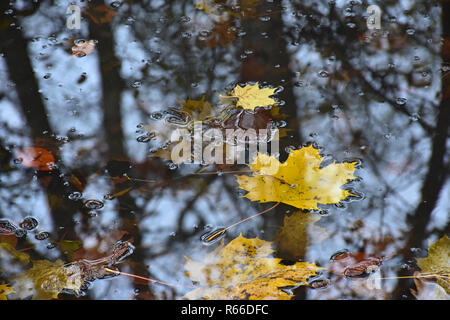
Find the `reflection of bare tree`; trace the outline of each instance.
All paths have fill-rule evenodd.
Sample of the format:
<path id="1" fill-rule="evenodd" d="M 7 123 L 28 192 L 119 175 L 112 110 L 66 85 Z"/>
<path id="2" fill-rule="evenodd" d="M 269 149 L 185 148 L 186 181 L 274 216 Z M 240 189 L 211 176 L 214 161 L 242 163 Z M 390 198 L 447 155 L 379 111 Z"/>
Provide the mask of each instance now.
<path id="1" fill-rule="evenodd" d="M 103 126 L 105 133 L 106 151 L 108 162 L 107 168 L 111 177 L 122 177 L 129 172 L 130 163 L 126 159 L 128 158 L 124 147 L 125 140 L 123 133 L 122 123 L 121 100 L 123 91 L 125 87 L 124 82 L 120 75 L 121 62 L 117 57 L 115 53 L 113 32 L 109 23 L 96 24 L 91 18 L 89 21 L 89 32 L 91 37 L 98 41 L 97 46 L 99 58 L 102 86 L 102 94 Z M 145 252 L 141 246 L 141 240 L 142 236 L 138 225 L 131 221 L 136 218 L 129 212 L 136 212 L 138 208 L 135 203 L 135 199 L 128 193 L 118 198 L 119 208 L 118 207 L 119 215 L 122 220 L 122 227 L 124 231 L 129 231 L 133 239 L 133 242 L 136 248 L 133 254 L 129 259 L 132 272 L 143 276 L 149 277 L 148 269 L 141 264 L 146 258 Z M 131 182 L 127 181 L 123 183 L 115 183 L 113 193 L 117 193 L 131 186 Z M 134 284 L 136 292 L 145 293 L 150 290 L 147 284 Z M 89 3 L 89 8 L 94 8 L 98 6 L 105 6 L 104 0 L 96 0 Z"/>
<path id="2" fill-rule="evenodd" d="M 46 192 L 49 205 L 51 209 L 51 214 L 55 224 L 59 227 L 55 231 L 56 237 L 60 236 L 64 233 L 71 233 L 73 230 L 72 218 L 78 208 L 79 210 L 79 204 L 70 200 L 67 196 L 75 189 L 65 183 L 64 177 L 69 176 L 61 162 L 59 150 L 56 146 L 55 138 L 47 117 L 47 112 L 43 102 L 28 53 L 28 40 L 24 38 L 22 31 L 15 26 L 19 23 L 15 15 L 26 15 L 33 14 L 39 6 L 33 4 L 33 8 L 22 12 L 16 12 L 13 14 L 6 14 L 7 10 L 11 8 L 9 2 L 2 2 L 0 5 L 1 17 L 2 21 L 9 21 L 10 27 L 0 29 L 1 48 L 5 55 L 5 59 L 10 79 L 15 85 L 19 101 L 19 107 L 26 121 L 32 140 L 37 141 L 41 140 L 54 142 L 51 151 L 55 157 L 59 166 L 57 169 L 53 170 L 50 176 L 43 174 L 39 175 L 41 184 Z M 61 199 L 56 202 L 55 199 Z"/>
<path id="3" fill-rule="evenodd" d="M 442 84 L 442 99 L 438 109 L 437 121 L 432 140 L 432 152 L 428 164 L 428 170 L 423 183 L 421 193 L 421 200 L 414 212 L 408 216 L 408 221 L 411 227 L 408 231 L 407 238 L 407 243 L 404 254 L 404 258 L 409 258 L 411 253 L 408 249 L 415 248 L 421 248 L 425 245 L 424 241 L 427 237 L 427 227 L 431 219 L 431 215 L 437 204 L 442 189 L 448 177 L 448 164 L 445 164 L 447 140 L 449 133 L 450 105 L 450 92 L 448 79 L 443 78 Z M 442 3 L 442 38 L 447 39 L 450 37 L 450 3 Z M 411 281 L 403 280 L 398 283 L 395 293 L 397 299 L 410 294 L 409 289 Z M 443 45 L 442 52 L 442 65 L 445 66 L 450 63 L 450 54 Z M 442 233 L 450 233 L 449 224 L 443 229 Z M 404 274 L 400 272 L 400 276 Z"/>

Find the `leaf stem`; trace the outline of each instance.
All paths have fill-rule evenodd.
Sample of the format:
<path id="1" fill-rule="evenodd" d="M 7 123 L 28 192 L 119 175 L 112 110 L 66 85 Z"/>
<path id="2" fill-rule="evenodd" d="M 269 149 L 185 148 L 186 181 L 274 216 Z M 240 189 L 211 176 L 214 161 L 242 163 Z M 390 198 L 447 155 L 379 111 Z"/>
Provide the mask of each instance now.
<path id="1" fill-rule="evenodd" d="M 120 271 L 109 269 L 111 268 L 103 267 L 104 270 L 112 273 L 119 274 L 135 278 L 143 280 L 160 284 L 173 287 L 183 287 L 194 288 L 196 287 L 176 284 L 172 284 L 164 282 L 157 280 L 152 279 L 145 277 L 132 274 Z"/>

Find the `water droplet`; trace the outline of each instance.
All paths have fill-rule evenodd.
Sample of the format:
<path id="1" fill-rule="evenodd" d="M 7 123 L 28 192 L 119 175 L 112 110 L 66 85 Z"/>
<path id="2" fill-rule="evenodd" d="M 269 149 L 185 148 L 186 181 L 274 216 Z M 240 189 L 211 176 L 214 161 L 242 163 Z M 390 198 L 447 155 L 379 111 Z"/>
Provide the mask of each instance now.
<path id="1" fill-rule="evenodd" d="M 168 164 L 168 168 L 171 170 L 176 170 L 178 167 L 178 165 L 172 162 Z"/>
<path id="2" fill-rule="evenodd" d="M 153 133 L 151 134 L 147 134 L 140 136 L 136 139 L 137 141 L 142 143 L 146 143 L 152 140 L 155 136 L 155 134 Z"/>
<path id="3" fill-rule="evenodd" d="M 397 104 L 400 105 L 405 105 L 407 101 L 407 99 L 405 98 L 397 98 L 396 101 Z"/>
<path id="4" fill-rule="evenodd" d="M 35 238 L 37 240 L 44 240 L 50 237 L 50 233 L 46 232 L 41 232 L 37 234 L 36 233 Z"/>
<path id="5" fill-rule="evenodd" d="M 161 112 L 153 112 L 150 116 L 151 119 L 154 120 L 158 120 L 162 119 L 163 115 Z"/>
<path id="6" fill-rule="evenodd" d="M 183 16 L 180 18 L 180 22 L 183 23 L 187 23 L 191 21 L 191 18 L 188 16 Z"/>
<path id="7" fill-rule="evenodd" d="M 26 236 L 27 232 L 27 230 L 21 229 L 17 229 L 14 231 L 14 235 L 19 238 Z"/>
<path id="8" fill-rule="evenodd" d="M 68 198 L 71 200 L 75 200 L 74 201 L 78 200 L 82 197 L 82 193 L 75 191 L 76 192 L 71 192 L 73 193 L 69 194 Z"/>
<path id="9" fill-rule="evenodd" d="M 83 204 L 83 206 L 89 209 L 95 210 L 99 210 L 99 209 L 103 208 L 104 204 L 102 201 L 93 199 L 88 199 L 90 200 L 86 200 Z"/>
<path id="10" fill-rule="evenodd" d="M 204 234 L 201 236 L 201 240 L 204 244 L 208 244 L 208 245 L 216 242 L 224 237 L 226 233 L 226 229 L 224 228 L 218 228 Z"/>
<path id="11" fill-rule="evenodd" d="M 140 87 L 142 83 L 139 81 L 134 81 L 131 85 L 131 87 L 135 88 L 139 88 Z"/>
<path id="12" fill-rule="evenodd" d="M 47 249 L 54 249 L 57 245 L 54 243 L 50 243 L 46 245 Z"/>
<path id="13" fill-rule="evenodd" d="M 49 79 L 51 77 L 51 73 L 47 73 L 42 77 L 45 79 Z"/>
<path id="14" fill-rule="evenodd" d="M 319 76 L 323 78 L 325 78 L 329 76 L 328 72 L 324 70 L 322 70 L 319 72 Z"/>
<path id="15" fill-rule="evenodd" d="M 420 118 L 420 117 L 417 113 L 413 113 L 410 117 L 411 121 L 415 122 L 419 120 Z"/>
<path id="16" fill-rule="evenodd" d="M 18 225 L 22 228 L 29 231 L 35 229 L 38 225 L 38 220 L 32 217 L 27 217 Z"/>
<path id="17" fill-rule="evenodd" d="M 110 5 L 111 7 L 116 9 L 120 7 L 122 4 L 122 2 L 120 1 L 113 1 Z"/>

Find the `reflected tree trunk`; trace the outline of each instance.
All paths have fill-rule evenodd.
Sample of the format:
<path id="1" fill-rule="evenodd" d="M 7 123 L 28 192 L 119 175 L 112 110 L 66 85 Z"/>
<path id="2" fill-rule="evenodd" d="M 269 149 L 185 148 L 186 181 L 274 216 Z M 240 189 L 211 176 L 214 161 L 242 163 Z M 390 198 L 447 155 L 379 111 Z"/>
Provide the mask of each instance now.
<path id="1" fill-rule="evenodd" d="M 424 241 L 427 237 L 427 227 L 431 219 L 432 213 L 438 202 L 440 193 L 446 180 L 448 167 L 445 162 L 447 138 L 449 134 L 450 106 L 450 82 L 446 76 L 442 81 L 442 98 L 438 111 L 436 127 L 431 143 L 432 152 L 428 164 L 428 171 L 425 177 L 421 192 L 421 201 L 413 214 L 409 215 L 407 219 L 410 226 L 407 236 L 407 243 L 403 255 L 405 259 L 412 258 L 410 248 L 426 248 Z M 447 42 L 450 36 L 450 3 L 442 2 L 442 28 L 443 32 L 442 36 Z M 407 297 L 412 298 L 409 291 L 413 281 L 409 279 L 404 279 L 399 281 L 394 293 L 395 298 L 400 299 Z M 445 45 L 442 48 L 442 65 L 447 67 L 450 63 L 450 53 Z M 448 228 L 442 232 L 449 232 Z M 399 276 L 407 275 L 400 273 Z"/>
<path id="2" fill-rule="evenodd" d="M 73 231 L 73 216 L 80 206 L 78 202 L 68 199 L 68 195 L 76 189 L 66 183 L 65 177 L 71 175 L 66 173 L 60 157 L 59 149 L 49 122 L 46 109 L 39 91 L 39 87 L 28 52 L 28 41 L 24 36 L 15 14 L 9 16 L 5 13 L 10 7 L 8 1 L 2 1 L 0 5 L 1 21 L 8 21 L 9 26 L 0 28 L 0 47 L 3 52 L 10 80 L 14 83 L 19 102 L 18 108 L 22 113 L 29 129 L 34 146 L 39 146 L 39 141 L 44 141 L 45 146 L 55 157 L 58 167 L 49 173 L 38 171 L 37 176 L 42 187 L 45 190 L 53 221 L 56 228 L 54 234 L 58 238 L 63 234 Z M 34 14 L 33 10 L 25 14 Z"/>
<path id="3" fill-rule="evenodd" d="M 93 20 L 88 18 L 89 22 L 89 33 L 92 38 L 98 41 L 96 47 L 99 58 L 101 76 L 102 92 L 103 127 L 105 134 L 108 173 L 113 177 L 122 177 L 130 172 L 130 164 L 124 146 L 125 140 L 122 125 L 121 98 L 126 85 L 120 74 L 121 62 L 115 53 L 114 40 L 114 35 L 110 23 L 101 23 L 97 24 Z M 146 257 L 145 253 L 141 246 L 142 236 L 138 225 L 135 221 L 134 213 L 138 210 L 135 200 L 129 193 L 118 197 L 119 206 L 118 210 L 122 223 L 122 228 L 131 234 L 136 248 L 133 254 L 127 260 L 130 264 L 132 273 L 146 277 L 150 277 L 148 270 L 145 266 L 144 262 Z M 146 293 L 146 298 L 152 295 L 148 285 L 134 282 L 134 285 L 137 292 Z M 127 188 L 132 186 L 132 182 L 126 181 L 121 183 L 115 183 L 113 192 L 117 193 Z M 89 3 L 89 11 L 97 7 L 106 5 L 103 0 L 94 0 Z"/>
<path id="4" fill-rule="evenodd" d="M 240 82 L 266 82 L 273 86 L 283 86 L 283 90 L 277 94 L 277 98 L 284 101 L 284 105 L 281 106 L 280 113 L 287 115 L 287 136 L 280 139 L 279 149 L 280 155 L 280 161 L 285 161 L 288 156 L 287 149 L 292 146 L 296 148 L 302 144 L 300 133 L 300 124 L 297 109 L 296 100 L 293 89 L 293 83 L 296 81 L 295 76 L 290 67 L 291 56 L 287 47 L 288 43 L 283 35 L 283 31 L 285 27 L 282 15 L 282 0 L 277 0 L 267 4 L 263 7 L 265 11 L 258 11 L 256 18 L 244 18 L 242 21 L 242 26 L 245 33 L 242 40 L 243 47 L 241 54 L 247 55 L 242 64 L 240 72 Z M 282 225 L 283 215 L 276 214 L 275 210 L 278 212 L 284 212 L 281 206 L 263 217 L 265 225 Z M 306 291 L 304 286 L 300 286 L 295 292 L 295 299 L 302 300 L 306 298 Z"/>

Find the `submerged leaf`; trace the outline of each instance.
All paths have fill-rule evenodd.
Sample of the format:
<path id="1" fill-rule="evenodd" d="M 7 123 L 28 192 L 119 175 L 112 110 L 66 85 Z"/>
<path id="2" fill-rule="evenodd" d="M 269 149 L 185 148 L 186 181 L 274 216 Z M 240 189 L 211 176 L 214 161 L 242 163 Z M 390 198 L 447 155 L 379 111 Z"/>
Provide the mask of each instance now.
<path id="1" fill-rule="evenodd" d="M 67 266 L 60 260 L 53 262 L 45 260 L 38 260 L 33 262 L 33 267 L 24 273 L 12 278 L 15 282 L 14 287 L 17 293 L 13 297 L 23 299 L 32 295 L 32 300 L 57 299 L 59 293 L 64 290 L 71 290 L 78 292 L 84 282 L 82 270 L 78 265 L 74 264 Z"/>
<path id="2" fill-rule="evenodd" d="M 236 177 L 240 188 L 249 192 L 244 196 L 252 201 L 269 202 L 282 202 L 301 209 L 313 209 L 318 210 L 318 204 L 336 204 L 350 196 L 356 196 L 347 190 L 340 188 L 346 183 L 357 178 L 354 174 L 356 162 L 348 163 L 333 163 L 323 168 L 319 168 L 323 159 L 320 155 L 318 150 L 312 146 L 308 146 L 297 150 L 292 150 L 286 162 L 281 163 L 274 157 L 259 153 L 253 163 L 248 165 L 254 174 L 253 176 L 249 176 L 241 175 Z"/>
<path id="3" fill-rule="evenodd" d="M 29 255 L 23 252 L 21 252 L 17 250 L 9 243 L 0 243 L 0 257 L 1 259 L 5 259 L 4 255 L 3 257 L 5 250 L 7 255 L 12 258 L 19 261 L 20 263 L 25 264 L 29 263 L 30 259 Z M 0 268 L 1 270 L 1 265 Z"/>
<path id="4" fill-rule="evenodd" d="M 280 288 L 306 284 L 308 278 L 315 275 L 321 268 L 312 263 L 306 262 L 298 262 L 293 265 L 284 265 L 280 263 L 281 259 L 271 257 L 273 252 L 272 243 L 257 238 L 248 239 L 240 235 L 224 247 L 223 243 L 211 253 L 207 254 L 203 262 L 199 262 L 186 258 L 185 268 L 187 276 L 193 281 L 198 283 L 202 286 L 184 295 L 188 299 L 248 299 L 252 300 L 271 299 L 282 299 L 287 300 L 293 297 Z"/>
<path id="5" fill-rule="evenodd" d="M 314 223 L 321 219 L 320 215 L 316 215 L 299 211 L 289 216 L 284 216 L 284 223 L 282 227 L 280 227 L 275 237 L 275 243 L 277 246 L 279 252 L 282 256 L 292 260 L 297 260 L 302 258 L 305 256 L 307 249 L 309 243 L 317 243 L 322 241 L 329 236 L 328 235 L 325 229 L 314 225 Z"/>

